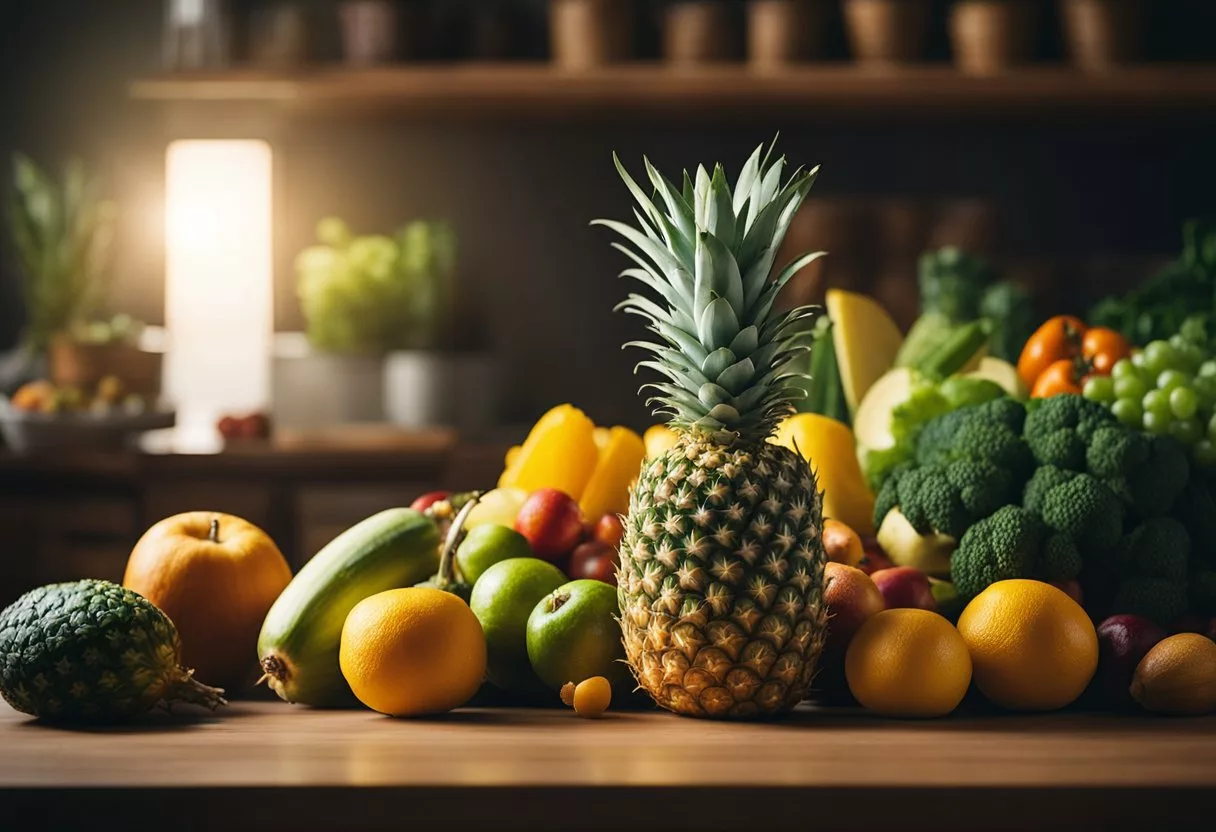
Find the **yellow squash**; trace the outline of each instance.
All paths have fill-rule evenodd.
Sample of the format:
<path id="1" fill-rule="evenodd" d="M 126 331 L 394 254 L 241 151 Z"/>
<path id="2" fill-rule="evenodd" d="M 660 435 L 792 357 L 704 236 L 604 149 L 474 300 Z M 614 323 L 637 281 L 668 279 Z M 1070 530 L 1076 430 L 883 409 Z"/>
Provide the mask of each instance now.
<path id="1" fill-rule="evenodd" d="M 804 413 L 789 417 L 779 426 L 773 441 L 777 444 L 797 451 L 808 460 L 817 473 L 819 487 L 823 492 L 823 512 L 825 517 L 840 521 L 862 535 L 873 535 L 875 531 L 873 522 L 874 496 L 866 484 L 856 457 L 853 435 L 847 426 L 834 419 L 816 414 Z"/>
<path id="2" fill-rule="evenodd" d="M 581 497 L 599 462 L 599 451 L 595 439 L 595 424 L 582 412 L 567 403 L 552 409 L 541 417 L 517 452 L 507 454 L 509 462 L 497 486 L 517 488 L 530 492 L 543 488 L 559 489 L 577 500 Z"/>
<path id="3" fill-rule="evenodd" d="M 631 430 L 620 426 L 609 429 L 598 428 L 597 431 L 604 431 L 605 441 L 601 448 L 598 464 L 580 499 L 580 507 L 586 521 L 595 522 L 605 514 L 622 515 L 628 511 L 628 489 L 637 477 L 646 452 L 642 438 Z"/>

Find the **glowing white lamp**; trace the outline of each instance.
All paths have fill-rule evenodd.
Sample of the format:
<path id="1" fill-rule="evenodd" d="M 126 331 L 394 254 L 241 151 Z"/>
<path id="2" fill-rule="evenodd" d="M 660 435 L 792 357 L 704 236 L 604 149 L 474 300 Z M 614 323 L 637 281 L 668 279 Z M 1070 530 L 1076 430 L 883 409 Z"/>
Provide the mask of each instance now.
<path id="1" fill-rule="evenodd" d="M 219 444 L 215 424 L 220 415 L 264 409 L 269 403 L 273 328 L 272 151 L 266 142 L 254 140 L 190 140 L 173 142 L 168 148 L 166 178 L 166 262 L 165 321 L 171 343 L 164 367 L 164 391 L 178 411 L 177 444 L 184 450 L 208 451 Z"/>

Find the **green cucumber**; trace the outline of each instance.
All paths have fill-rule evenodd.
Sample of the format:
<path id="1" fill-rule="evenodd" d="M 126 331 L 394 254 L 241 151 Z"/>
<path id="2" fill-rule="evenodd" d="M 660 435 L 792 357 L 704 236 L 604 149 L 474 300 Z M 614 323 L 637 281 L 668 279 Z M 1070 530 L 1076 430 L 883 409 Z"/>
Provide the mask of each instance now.
<path id="1" fill-rule="evenodd" d="M 259 636 L 258 655 L 265 679 L 279 697 L 289 702 L 318 706 L 336 706 L 355 702 L 338 664 L 342 628 L 351 609 L 364 599 L 381 592 L 411 586 L 434 574 L 438 566 L 440 535 L 435 523 L 419 511 L 395 507 L 372 516 L 347 530 L 328 544 L 302 568 L 270 609 Z"/>

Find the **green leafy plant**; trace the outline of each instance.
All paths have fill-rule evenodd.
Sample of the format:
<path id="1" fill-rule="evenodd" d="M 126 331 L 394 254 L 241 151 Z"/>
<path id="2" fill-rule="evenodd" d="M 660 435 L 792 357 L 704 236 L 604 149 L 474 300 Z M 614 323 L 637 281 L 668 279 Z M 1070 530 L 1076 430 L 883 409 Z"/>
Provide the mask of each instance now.
<path id="1" fill-rule="evenodd" d="M 56 182 L 25 155 L 17 154 L 13 161 L 15 190 L 10 205 L 10 228 L 22 277 L 27 314 L 26 345 L 36 351 L 44 350 L 54 337 L 83 326 L 101 298 L 104 274 L 109 264 L 117 213 L 115 204 L 100 197 L 100 180 L 89 176 L 81 160 L 73 160 L 65 166 L 62 181 Z"/>
<path id="2" fill-rule="evenodd" d="M 305 249 L 296 257 L 297 287 L 311 343 L 320 350 L 343 353 L 373 353 L 393 350 L 434 348 L 449 336 L 456 243 L 454 232 L 446 223 L 421 220 L 409 223 L 393 236 L 382 235 L 354 236 L 342 220 L 330 217 L 317 223 L 318 244 Z"/>

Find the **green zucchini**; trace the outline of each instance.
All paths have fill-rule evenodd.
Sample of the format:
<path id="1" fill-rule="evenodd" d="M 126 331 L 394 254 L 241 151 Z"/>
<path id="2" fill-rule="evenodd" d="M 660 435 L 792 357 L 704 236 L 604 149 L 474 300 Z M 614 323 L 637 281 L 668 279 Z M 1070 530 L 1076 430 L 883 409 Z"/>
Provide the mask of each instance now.
<path id="1" fill-rule="evenodd" d="M 435 573 L 438 566 L 440 534 L 435 523 L 419 511 L 396 507 L 379 513 L 348 529 L 324 547 L 299 572 L 270 609 L 259 636 L 258 653 L 265 680 L 279 697 L 289 702 L 318 706 L 339 706 L 355 701 L 339 667 L 340 638 L 345 621 L 352 608 L 366 598 L 383 591 L 412 586 Z"/>

